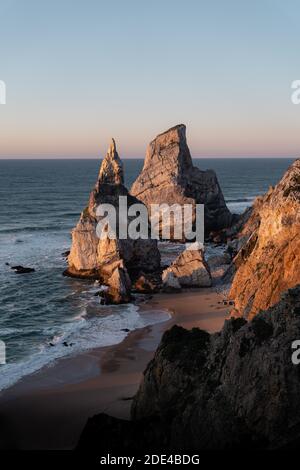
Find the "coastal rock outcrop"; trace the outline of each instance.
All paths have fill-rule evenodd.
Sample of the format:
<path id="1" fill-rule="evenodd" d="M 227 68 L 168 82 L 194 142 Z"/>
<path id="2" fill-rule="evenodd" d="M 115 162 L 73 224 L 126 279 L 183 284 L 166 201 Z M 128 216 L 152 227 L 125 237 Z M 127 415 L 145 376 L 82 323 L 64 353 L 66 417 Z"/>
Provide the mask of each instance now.
<path id="1" fill-rule="evenodd" d="M 192 452 L 210 449 L 269 449 L 298 448 L 300 440 L 300 396 L 299 365 L 292 360 L 293 342 L 300 337 L 300 285 L 284 294 L 278 304 L 266 311 L 259 313 L 250 323 L 241 318 L 227 320 L 221 332 L 211 335 L 197 328 L 188 331 L 176 325 L 165 333 L 152 361 L 148 365 L 138 392 L 134 398 L 131 421 L 124 421 L 102 414 L 89 419 L 79 442 L 79 449 L 94 450 L 100 454 L 106 450 L 124 452 L 124 455 L 162 450 L 166 453 L 170 451 Z"/>
<path id="2" fill-rule="evenodd" d="M 232 216 L 225 203 L 224 198 L 215 173 L 213 170 L 202 171 L 193 165 L 186 139 L 186 125 L 180 124 L 159 135 L 149 144 L 142 172 L 132 186 L 130 192 L 150 208 L 150 204 L 192 204 L 194 208 L 196 203 L 205 205 L 205 230 L 207 234 L 212 230 L 218 230 L 231 225 Z M 175 223 L 170 220 L 171 234 Z M 193 214 L 193 222 L 195 219 L 195 208 Z"/>
<path id="3" fill-rule="evenodd" d="M 109 283 L 109 279 L 113 278 L 113 287 L 123 276 L 123 270 L 127 271 L 126 276 L 138 271 L 151 272 L 160 268 L 160 256 L 156 241 L 150 238 L 144 239 L 118 238 L 120 212 L 125 209 L 120 207 L 120 196 L 125 201 L 128 208 L 134 204 L 141 203 L 133 196 L 129 194 L 127 189 L 124 185 L 124 175 L 122 163 L 117 152 L 115 143 L 113 139 L 101 166 L 96 184 L 90 195 L 88 206 L 82 212 L 78 223 L 72 233 L 72 244 L 68 260 L 68 268 L 64 274 L 71 276 L 99 279 L 105 283 Z M 97 207 L 108 203 L 115 209 L 116 217 L 116 238 L 107 237 L 99 238 L 96 231 L 98 222 L 102 219 L 97 213 Z M 128 223 L 133 219 L 122 213 L 121 218 L 125 216 Z M 114 271 L 119 267 L 122 271 Z M 122 260 L 123 265 L 119 266 Z"/>
<path id="4" fill-rule="evenodd" d="M 210 287 L 212 283 L 212 280 L 209 267 L 205 259 L 203 249 L 191 246 L 181 253 L 169 267 L 163 271 L 162 278 L 165 286 L 170 286 L 170 283 L 174 285 L 174 279 L 170 277 L 171 273 L 178 282 L 179 286 L 184 287 Z"/>
<path id="5" fill-rule="evenodd" d="M 104 303 L 113 304 L 118 304 L 130 302 L 131 298 L 131 281 L 126 268 L 123 262 L 120 262 L 113 270 L 111 275 L 106 282 L 108 289 L 102 292 L 102 296 L 104 300 Z"/>
<path id="6" fill-rule="evenodd" d="M 251 319 L 262 309 L 266 309 L 278 302 L 282 293 L 288 289 L 300 283 L 300 160 L 296 160 L 290 167 L 275 188 L 270 188 L 266 195 L 258 198 L 255 202 L 251 215 L 242 230 L 238 238 L 237 245 L 239 251 L 234 259 L 235 273 L 229 297 L 235 299 L 235 308 L 232 313 L 235 316 L 243 316 Z"/>

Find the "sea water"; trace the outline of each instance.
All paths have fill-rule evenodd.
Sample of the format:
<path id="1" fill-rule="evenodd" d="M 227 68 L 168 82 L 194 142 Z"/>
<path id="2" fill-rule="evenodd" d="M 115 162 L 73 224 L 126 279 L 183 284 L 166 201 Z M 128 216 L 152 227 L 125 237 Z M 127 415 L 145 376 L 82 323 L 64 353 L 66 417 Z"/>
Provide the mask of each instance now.
<path id="1" fill-rule="evenodd" d="M 168 313 L 161 311 L 142 313 L 136 305 L 131 304 L 120 306 L 101 306 L 95 294 L 99 288 L 94 282 L 63 277 L 62 273 L 67 265 L 62 253 L 70 248 L 71 240 L 70 232 L 77 222 L 81 211 L 87 204 L 88 198 L 98 172 L 100 160 L 59 160 L 0 160 L 0 340 L 5 341 L 7 365 L 0 365 L 0 390 L 14 383 L 23 376 L 33 372 L 61 357 L 96 347 L 116 344 L 126 336 L 127 332 L 147 325 L 166 320 Z M 212 168 L 216 171 L 229 209 L 233 212 L 240 213 L 251 204 L 254 198 L 268 190 L 268 186 L 276 184 L 292 161 L 291 159 L 236 159 L 196 159 L 194 163 L 202 169 Z M 130 186 L 142 168 L 143 160 L 129 160 L 124 160 L 126 185 Z M 15 274 L 6 263 L 33 267 L 36 271 L 30 274 Z M 164 245 L 163 250 L 172 253 L 173 247 Z M 64 341 L 73 345 L 68 347 L 64 346 Z"/>

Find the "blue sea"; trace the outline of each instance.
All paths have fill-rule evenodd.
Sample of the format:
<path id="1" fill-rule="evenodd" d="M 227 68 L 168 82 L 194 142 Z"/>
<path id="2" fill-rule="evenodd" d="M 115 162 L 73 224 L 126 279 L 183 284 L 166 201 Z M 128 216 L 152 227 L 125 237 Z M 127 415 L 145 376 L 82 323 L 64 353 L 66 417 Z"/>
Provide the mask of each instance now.
<path id="1" fill-rule="evenodd" d="M 70 248 L 71 237 L 70 232 L 77 222 L 81 211 L 86 206 L 90 192 L 98 174 L 100 160 L 86 160 L 0 160 L 0 339 L 6 343 L 7 364 L 0 366 L 0 390 L 12 384 L 23 376 L 33 372 L 61 357 L 95 347 L 116 344 L 126 336 L 125 328 L 131 330 L 166 319 L 167 313 L 158 311 L 142 312 L 134 305 L 108 307 L 99 305 L 99 298 L 93 295 L 100 288 L 92 282 L 63 277 L 62 273 L 66 266 L 62 253 Z M 203 169 L 211 168 L 216 171 L 228 206 L 232 212 L 240 213 L 251 204 L 255 197 L 267 191 L 270 185 L 277 183 L 293 159 L 206 159 L 194 159 L 194 164 Z M 124 160 L 127 187 L 131 185 L 143 166 L 143 160 Z M 34 267 L 37 272 L 21 275 L 15 274 L 5 263 Z M 73 347 L 64 347 L 63 342 L 73 343 Z M 50 342 L 56 345 L 51 347 Z"/>

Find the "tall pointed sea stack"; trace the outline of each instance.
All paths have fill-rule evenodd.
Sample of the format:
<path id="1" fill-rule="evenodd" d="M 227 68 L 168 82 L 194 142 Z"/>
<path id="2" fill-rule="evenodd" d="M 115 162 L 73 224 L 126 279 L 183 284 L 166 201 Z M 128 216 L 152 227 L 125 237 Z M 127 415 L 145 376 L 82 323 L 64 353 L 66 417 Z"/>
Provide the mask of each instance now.
<path id="1" fill-rule="evenodd" d="M 205 204 L 205 229 L 207 234 L 213 230 L 218 230 L 230 226 L 232 216 L 225 203 L 224 198 L 215 173 L 213 170 L 202 171 L 194 166 L 186 140 L 186 125 L 180 124 L 157 136 L 149 145 L 147 151 L 143 169 L 131 188 L 131 194 L 135 196 L 149 206 L 154 203 L 159 204 L 165 203 L 170 204 Z"/>
<path id="2" fill-rule="evenodd" d="M 160 256 L 156 240 L 106 239 L 98 239 L 96 229 L 99 219 L 96 214 L 97 207 L 102 204 L 112 204 L 116 210 L 118 222 L 119 208 L 119 196 L 126 196 L 128 208 L 133 204 L 140 203 L 136 198 L 129 194 L 127 189 L 124 185 L 123 165 L 117 153 L 115 141 L 113 139 L 101 166 L 96 184 L 90 195 L 88 205 L 81 214 L 79 221 L 72 233 L 72 244 L 68 262 L 69 266 L 66 272 L 69 276 L 99 279 L 106 283 L 112 277 L 114 284 L 116 279 L 128 279 L 127 273 L 142 271 L 151 273 L 160 267 Z M 114 269 L 126 270 L 125 276 L 120 272 L 116 276 Z"/>
<path id="3" fill-rule="evenodd" d="M 105 158 L 100 168 L 98 181 L 101 183 L 112 184 L 124 184 L 124 180 L 123 165 L 121 160 L 117 152 L 115 141 L 112 137 L 110 145 Z"/>

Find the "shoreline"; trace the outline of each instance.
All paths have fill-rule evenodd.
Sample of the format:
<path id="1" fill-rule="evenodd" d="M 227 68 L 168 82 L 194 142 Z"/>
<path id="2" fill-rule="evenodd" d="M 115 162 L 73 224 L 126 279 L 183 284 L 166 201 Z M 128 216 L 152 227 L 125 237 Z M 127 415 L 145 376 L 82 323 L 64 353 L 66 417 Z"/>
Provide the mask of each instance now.
<path id="1" fill-rule="evenodd" d="M 0 392 L 0 420 L 5 423 L 5 436 L 1 436 L 2 448 L 25 449 L 73 449 L 76 444 L 88 417 L 104 412 L 119 418 L 129 419 L 131 402 L 142 378 L 143 372 L 154 354 L 164 332 L 175 324 L 188 328 L 199 327 L 212 333 L 220 330 L 228 314 L 228 307 L 218 303 L 223 299 L 214 287 L 201 289 L 186 290 L 177 294 L 157 294 L 149 301 L 138 307 L 142 310 L 164 310 L 171 313 L 171 318 L 165 321 L 131 331 L 121 343 L 110 346 L 96 348 L 82 353 L 62 358 L 32 374 L 24 377 L 14 385 Z"/>

